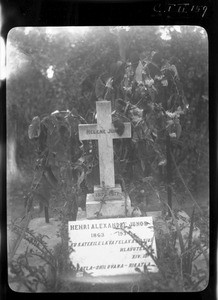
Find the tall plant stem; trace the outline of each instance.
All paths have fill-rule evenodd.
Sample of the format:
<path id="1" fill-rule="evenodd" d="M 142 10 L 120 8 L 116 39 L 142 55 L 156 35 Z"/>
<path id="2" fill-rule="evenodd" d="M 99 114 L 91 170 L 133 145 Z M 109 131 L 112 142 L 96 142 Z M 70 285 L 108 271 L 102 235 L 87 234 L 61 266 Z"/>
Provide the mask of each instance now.
<path id="1" fill-rule="evenodd" d="M 172 163 L 171 156 L 171 152 L 170 148 L 171 148 L 170 136 L 168 135 L 167 134 L 166 141 L 166 147 L 167 165 L 166 167 L 167 171 L 167 190 L 168 204 L 171 209 L 172 209 L 172 191 L 171 187 L 172 179 L 172 166 L 171 161 Z M 168 214 L 171 215 L 171 210 L 168 209 Z"/>
<path id="2" fill-rule="evenodd" d="M 194 202 L 197 208 L 198 208 L 202 215 L 203 215 L 203 212 L 201 208 L 195 199 L 187 186 L 187 185 L 184 179 L 183 178 L 181 173 L 177 165 L 174 157 L 170 151 L 170 154 L 172 158 L 173 164 L 174 162 L 175 167 L 180 179 L 181 179 L 182 182 L 192 201 Z M 202 218 L 207 225 L 207 222 L 202 216 Z"/>
<path id="3" fill-rule="evenodd" d="M 31 216 L 31 210 L 27 213 L 26 220 L 23 230 L 22 231 L 22 232 L 18 238 L 16 242 L 15 246 L 9 255 L 9 263 L 12 260 L 22 240 L 29 224 Z"/>

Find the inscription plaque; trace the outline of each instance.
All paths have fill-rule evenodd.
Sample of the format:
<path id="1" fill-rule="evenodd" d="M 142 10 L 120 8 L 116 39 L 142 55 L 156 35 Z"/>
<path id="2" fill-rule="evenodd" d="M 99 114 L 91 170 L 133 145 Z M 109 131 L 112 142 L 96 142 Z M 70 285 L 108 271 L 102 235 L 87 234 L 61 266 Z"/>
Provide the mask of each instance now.
<path id="1" fill-rule="evenodd" d="M 73 221 L 68 224 L 70 243 L 74 250 L 71 254 L 70 258 L 75 266 L 78 264 L 85 271 L 93 276 L 109 276 L 129 274 L 133 274 L 138 273 L 136 269 L 137 268 L 143 271 L 145 263 L 149 272 L 157 272 L 158 270 L 153 260 L 144 248 L 145 247 L 156 256 L 156 244 L 154 235 L 153 222 L 152 217 L 138 217 L 136 218 L 118 218 L 99 220 L 93 220 Z M 138 244 L 136 236 L 138 237 L 143 244 Z M 134 239 L 128 232 L 135 234 Z"/>

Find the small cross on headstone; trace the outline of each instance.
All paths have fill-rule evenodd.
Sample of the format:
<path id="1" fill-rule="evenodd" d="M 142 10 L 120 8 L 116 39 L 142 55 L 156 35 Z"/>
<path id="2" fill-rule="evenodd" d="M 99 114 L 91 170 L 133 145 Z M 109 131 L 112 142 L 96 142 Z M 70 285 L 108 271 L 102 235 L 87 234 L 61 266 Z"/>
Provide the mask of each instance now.
<path id="1" fill-rule="evenodd" d="M 124 123 L 125 128 L 121 137 L 116 132 L 114 127 L 112 123 L 111 112 L 111 101 L 96 101 L 97 119 L 97 124 L 79 124 L 79 140 L 98 140 L 99 159 L 100 181 L 100 187 L 115 187 L 114 157 L 113 148 L 113 139 L 127 138 L 131 138 L 131 123 Z"/>

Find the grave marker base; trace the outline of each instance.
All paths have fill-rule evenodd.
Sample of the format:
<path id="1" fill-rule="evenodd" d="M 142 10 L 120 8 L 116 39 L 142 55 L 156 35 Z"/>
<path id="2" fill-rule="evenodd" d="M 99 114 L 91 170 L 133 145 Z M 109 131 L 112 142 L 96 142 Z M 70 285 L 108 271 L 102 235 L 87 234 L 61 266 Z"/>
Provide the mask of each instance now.
<path id="1" fill-rule="evenodd" d="M 105 203 L 102 204 L 100 200 L 96 200 L 94 196 L 94 194 L 87 194 L 86 207 L 86 213 L 87 219 L 91 219 L 95 218 L 96 220 L 98 212 L 100 212 L 100 217 L 106 217 L 104 218 L 111 217 L 117 217 L 117 216 L 121 217 L 125 217 L 125 197 L 122 192 L 122 199 L 112 200 L 113 201 L 105 199 Z M 130 198 L 127 196 L 126 206 L 127 212 L 127 216 L 131 216 L 130 215 L 132 211 Z"/>
<path id="2" fill-rule="evenodd" d="M 116 184 L 115 187 L 111 188 L 107 188 L 106 191 L 106 195 L 105 197 L 105 192 L 100 185 L 94 186 L 94 199 L 97 200 L 101 200 L 104 196 L 104 199 L 117 200 L 122 200 L 123 195 L 122 193 L 122 189 L 120 185 L 118 184 Z"/>

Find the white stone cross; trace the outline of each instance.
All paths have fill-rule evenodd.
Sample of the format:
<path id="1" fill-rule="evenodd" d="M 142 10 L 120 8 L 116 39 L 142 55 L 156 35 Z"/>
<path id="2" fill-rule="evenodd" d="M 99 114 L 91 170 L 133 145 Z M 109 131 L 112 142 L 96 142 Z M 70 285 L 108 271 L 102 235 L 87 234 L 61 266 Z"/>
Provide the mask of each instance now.
<path id="1" fill-rule="evenodd" d="M 114 157 L 113 150 L 113 139 L 127 138 L 131 138 L 131 123 L 128 122 L 124 123 L 125 128 L 121 137 L 116 132 L 114 127 L 112 123 L 111 112 L 111 101 L 96 101 L 97 117 L 97 124 L 79 124 L 79 140 L 98 140 L 99 163 L 100 177 L 100 186 L 111 187 L 111 188 L 115 187 Z"/>

